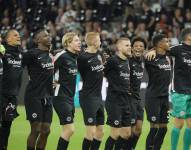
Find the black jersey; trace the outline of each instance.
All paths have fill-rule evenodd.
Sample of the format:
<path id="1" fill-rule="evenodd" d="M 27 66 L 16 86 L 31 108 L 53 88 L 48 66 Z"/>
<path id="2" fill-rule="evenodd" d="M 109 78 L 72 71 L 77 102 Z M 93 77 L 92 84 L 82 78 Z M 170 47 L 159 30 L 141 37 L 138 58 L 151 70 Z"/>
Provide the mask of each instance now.
<path id="1" fill-rule="evenodd" d="M 131 92 L 132 96 L 133 96 L 138 100 L 140 100 L 140 89 L 141 81 L 143 76 L 144 66 L 143 60 L 140 58 L 132 57 L 130 60 L 130 82 Z"/>
<path id="2" fill-rule="evenodd" d="M 65 98 L 71 102 L 73 103 L 73 99 L 75 94 L 76 83 L 77 67 L 77 55 L 68 51 L 69 50 L 62 50 L 62 51 L 56 54 L 54 58 L 55 76 L 55 82 L 57 82 L 58 83 L 55 89 L 55 96 L 61 96 Z"/>
<path id="3" fill-rule="evenodd" d="M 29 78 L 29 82 L 26 88 L 25 95 L 25 97 L 39 98 L 39 99 L 51 96 L 53 96 L 53 79 L 54 67 L 51 55 L 50 54 L 48 51 L 44 51 L 37 49 L 32 49 L 24 54 L 23 59 L 23 63 L 24 67 L 26 65 L 28 70 Z"/>
<path id="4" fill-rule="evenodd" d="M 173 80 L 174 90 L 179 93 L 187 94 L 191 94 L 191 46 L 184 44 L 182 44 L 171 48 L 169 52 L 171 56 L 173 56 L 175 57 L 174 68 Z"/>
<path id="5" fill-rule="evenodd" d="M 151 61 L 145 61 L 145 67 L 147 71 L 149 79 L 148 86 L 146 92 L 146 96 L 149 97 L 155 97 L 164 96 L 168 96 L 169 89 L 169 85 L 171 80 L 171 69 L 170 62 L 169 58 L 165 55 L 161 55 L 157 54 L 155 59 L 154 59 Z"/>
<path id="6" fill-rule="evenodd" d="M 128 59 L 124 60 L 119 57 L 118 55 L 113 55 L 115 56 L 110 57 L 107 62 L 105 66 L 104 72 L 109 84 L 108 88 L 108 92 L 116 91 L 119 92 L 129 93 L 130 91 L 130 72 L 129 63 Z"/>
<path id="7" fill-rule="evenodd" d="M 103 67 L 104 69 L 102 58 L 99 52 L 95 53 L 82 52 L 79 56 L 77 60 L 78 68 L 80 74 L 83 82 L 82 90 L 80 91 L 80 95 L 87 98 L 96 99 L 102 99 L 101 91 L 102 87 L 103 75 Z"/>
<path id="8" fill-rule="evenodd" d="M 22 56 L 21 49 L 20 47 L 16 47 L 8 45 L 5 45 L 6 52 L 5 53 L 3 57 L 3 75 L 2 94 L 16 96 L 18 95 L 20 90 L 22 77 L 22 70 L 23 72 L 22 63 Z"/>

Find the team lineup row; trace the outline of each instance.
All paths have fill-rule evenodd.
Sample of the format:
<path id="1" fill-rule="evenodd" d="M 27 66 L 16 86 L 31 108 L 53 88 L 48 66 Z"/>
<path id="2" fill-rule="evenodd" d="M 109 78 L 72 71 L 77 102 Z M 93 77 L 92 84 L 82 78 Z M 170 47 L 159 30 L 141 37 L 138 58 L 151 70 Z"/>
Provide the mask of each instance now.
<path id="1" fill-rule="evenodd" d="M 22 54 L 21 42 L 19 33 L 13 29 L 8 31 L 4 37 L 4 41 L 1 52 L 0 66 L 1 72 L 0 71 L 1 81 L 0 118 L 2 118 L 0 130 L 0 150 L 6 150 L 11 127 L 13 121 L 18 115 L 16 108 L 17 106 L 17 98 L 20 88 L 23 68 L 27 67 L 29 78 L 29 82 L 26 88 L 24 100 L 27 119 L 30 122 L 31 130 L 27 140 L 27 150 L 44 150 L 46 145 L 52 119 L 53 106 L 60 120 L 60 124 L 63 128 L 58 143 L 57 150 L 67 150 L 70 139 L 74 132 L 74 124 L 73 120 L 75 111 L 74 100 L 77 72 L 79 72 L 83 83 L 79 96 L 80 104 L 83 114 L 84 122 L 86 129 L 81 149 L 84 150 L 98 150 L 103 137 L 104 115 L 104 106 L 107 113 L 107 123 L 110 127 L 110 134 L 105 143 L 105 150 L 134 150 L 141 133 L 143 118 L 143 108 L 141 105 L 140 90 L 140 86 L 144 68 L 146 69 L 149 79 L 145 97 L 145 107 L 147 118 L 150 123 L 150 131 L 146 139 L 145 150 L 160 150 L 164 138 L 167 131 L 169 104 L 169 86 L 172 80 L 171 89 L 171 97 L 173 106 L 171 114 L 175 119 L 174 127 L 171 133 L 171 149 L 176 150 L 180 131 L 186 119 L 187 127 L 184 134 L 184 150 L 189 150 L 191 135 L 191 80 L 190 76 L 191 72 L 191 29 L 187 28 L 182 31 L 182 44 L 171 48 L 167 37 L 162 34 L 155 35 L 152 40 L 153 46 L 152 50 L 145 52 L 146 47 L 146 43 L 142 38 L 136 37 L 131 41 L 125 37 L 120 37 L 116 43 L 116 55 L 109 56 L 99 50 L 101 43 L 99 33 L 89 32 L 86 35 L 85 40 L 87 47 L 81 51 L 81 41 L 77 34 L 72 32 L 65 34 L 62 39 L 62 45 L 64 49 L 56 52 L 54 56 L 50 53 L 51 45 L 51 38 L 47 31 L 43 29 L 36 32 L 34 39 L 34 48 Z M 109 84 L 105 104 L 103 103 L 101 93 L 103 76 L 105 76 Z"/>

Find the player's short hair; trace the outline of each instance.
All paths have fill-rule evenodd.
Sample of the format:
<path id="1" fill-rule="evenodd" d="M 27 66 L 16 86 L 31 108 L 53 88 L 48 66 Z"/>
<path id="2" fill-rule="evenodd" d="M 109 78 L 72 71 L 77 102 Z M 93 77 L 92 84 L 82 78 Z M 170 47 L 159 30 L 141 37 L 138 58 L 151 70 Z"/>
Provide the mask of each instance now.
<path id="1" fill-rule="evenodd" d="M 136 37 L 132 39 L 131 44 L 133 46 L 135 42 L 142 42 L 144 45 L 145 50 L 147 48 L 147 44 L 145 40 L 143 38 L 139 37 Z"/>
<path id="2" fill-rule="evenodd" d="M 15 29 L 8 29 L 10 30 L 6 30 L 8 31 L 1 35 L 1 36 L 3 43 L 6 43 L 7 41 L 7 39 L 9 35 L 12 31 L 16 31 L 19 32 Z"/>
<path id="3" fill-rule="evenodd" d="M 95 37 L 99 36 L 101 35 L 97 32 L 88 32 L 85 37 L 85 41 L 88 46 L 90 46 L 94 45 L 94 44 L 95 40 L 94 42 Z"/>
<path id="4" fill-rule="evenodd" d="M 186 28 L 182 30 L 180 36 L 183 42 L 184 41 L 185 41 L 188 35 L 191 35 L 191 28 Z"/>
<path id="5" fill-rule="evenodd" d="M 34 33 L 34 39 L 37 39 L 39 34 L 42 32 L 48 31 L 47 30 L 43 28 L 38 30 Z"/>
<path id="6" fill-rule="evenodd" d="M 79 35 L 75 34 L 77 33 L 71 32 L 69 32 L 65 34 L 62 39 L 62 46 L 64 47 L 68 47 L 69 43 L 71 43 L 74 37 Z"/>
<path id="7" fill-rule="evenodd" d="M 118 39 L 116 43 L 117 46 L 119 44 L 123 41 L 130 41 L 130 39 L 126 37 L 122 37 Z"/>
<path id="8" fill-rule="evenodd" d="M 160 41 L 162 41 L 165 37 L 166 39 L 166 35 L 162 34 L 157 34 L 153 36 L 152 41 L 153 46 L 156 47 Z"/>

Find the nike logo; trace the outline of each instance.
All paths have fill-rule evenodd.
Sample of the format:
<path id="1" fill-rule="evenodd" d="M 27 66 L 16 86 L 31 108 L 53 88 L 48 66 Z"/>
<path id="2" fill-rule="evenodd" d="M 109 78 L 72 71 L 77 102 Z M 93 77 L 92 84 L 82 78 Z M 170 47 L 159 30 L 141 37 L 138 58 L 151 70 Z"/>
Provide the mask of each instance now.
<path id="1" fill-rule="evenodd" d="M 92 59 L 91 59 L 87 61 L 89 62 L 88 63 L 92 62 Z"/>

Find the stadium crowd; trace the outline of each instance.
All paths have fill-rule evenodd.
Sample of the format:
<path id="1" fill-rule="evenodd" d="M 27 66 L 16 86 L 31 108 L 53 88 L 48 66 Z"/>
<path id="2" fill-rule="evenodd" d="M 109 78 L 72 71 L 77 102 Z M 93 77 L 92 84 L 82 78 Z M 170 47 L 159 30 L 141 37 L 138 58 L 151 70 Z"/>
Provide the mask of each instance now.
<path id="1" fill-rule="evenodd" d="M 135 36 L 141 36 L 147 41 L 151 39 L 152 35 L 158 32 L 165 32 L 172 40 L 173 44 L 177 44 L 177 38 L 182 28 L 191 26 L 191 5 L 190 1 L 182 0 L 175 0 L 171 1 L 165 0 L 151 0 L 143 2 L 138 0 L 65 0 L 35 0 L 31 1 L 23 0 L 6 0 L 8 1 L 1 0 L 0 3 L 1 8 L 0 13 L 0 30 L 2 34 L 12 27 L 16 28 L 22 36 L 22 44 L 25 49 L 29 49 L 31 45 L 31 38 L 33 34 L 39 27 L 44 26 L 49 30 L 53 39 L 53 49 L 57 49 L 61 48 L 61 38 L 66 32 L 73 31 L 79 33 L 83 39 L 85 32 L 94 31 L 101 33 L 103 46 L 104 47 L 112 46 L 116 41 L 116 39 L 123 35 L 127 35 L 130 39 Z"/>

